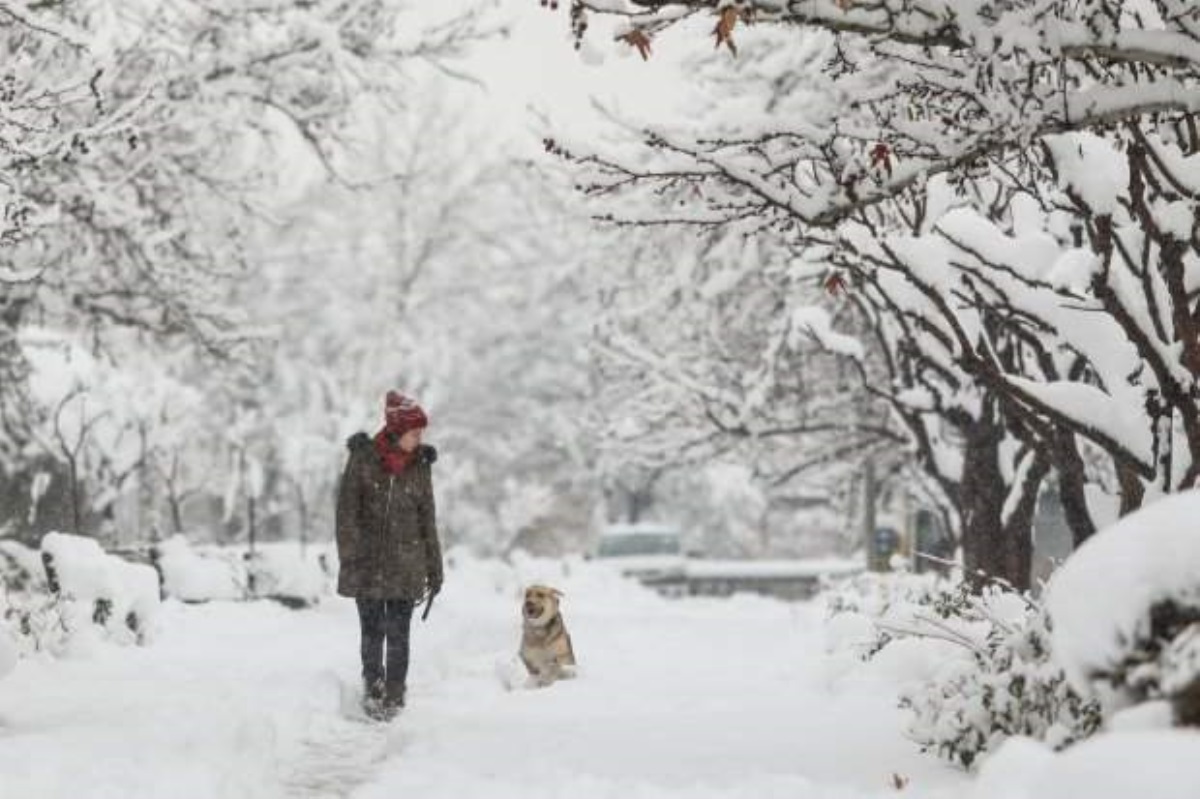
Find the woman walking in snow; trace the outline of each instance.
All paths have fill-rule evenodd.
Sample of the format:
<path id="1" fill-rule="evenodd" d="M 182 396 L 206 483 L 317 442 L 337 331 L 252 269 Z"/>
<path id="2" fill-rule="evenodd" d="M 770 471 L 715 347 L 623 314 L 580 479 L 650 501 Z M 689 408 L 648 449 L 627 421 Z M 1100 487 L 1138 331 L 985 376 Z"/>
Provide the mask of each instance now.
<path id="1" fill-rule="evenodd" d="M 356 599 L 361 631 L 361 654 L 365 709 L 373 716 L 392 716 L 404 705 L 409 656 L 409 631 L 414 606 L 423 598 L 432 599 L 440 590 L 443 578 L 441 550 L 437 534 L 431 471 L 437 450 L 420 442 L 429 419 L 416 401 L 390 390 L 385 399 L 385 425 L 373 438 L 360 431 L 348 439 L 349 458 L 340 483 L 336 516 L 336 536 L 340 563 L 338 594 Z"/>

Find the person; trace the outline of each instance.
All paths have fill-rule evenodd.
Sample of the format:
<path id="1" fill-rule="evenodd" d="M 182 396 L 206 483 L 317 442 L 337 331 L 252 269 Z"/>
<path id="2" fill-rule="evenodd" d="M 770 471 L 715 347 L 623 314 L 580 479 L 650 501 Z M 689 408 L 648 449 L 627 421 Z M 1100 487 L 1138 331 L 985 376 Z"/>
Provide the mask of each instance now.
<path id="1" fill-rule="evenodd" d="M 410 625 L 413 609 L 424 597 L 429 601 L 441 590 L 443 579 L 442 554 L 437 532 L 431 467 L 438 455 L 434 448 L 421 442 L 429 419 L 418 403 L 394 390 L 385 396 L 384 426 L 373 438 L 362 431 L 348 438 L 349 455 L 339 487 L 336 511 L 336 536 L 339 561 L 338 594 L 355 599 L 362 633 L 360 648 L 365 708 L 370 715 L 390 717 L 404 707 L 410 648 Z"/>

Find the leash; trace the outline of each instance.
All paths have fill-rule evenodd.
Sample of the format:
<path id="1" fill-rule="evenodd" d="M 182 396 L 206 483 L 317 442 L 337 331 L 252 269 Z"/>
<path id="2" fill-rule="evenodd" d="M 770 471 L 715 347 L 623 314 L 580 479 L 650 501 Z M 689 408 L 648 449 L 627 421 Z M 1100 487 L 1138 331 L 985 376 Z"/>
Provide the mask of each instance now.
<path id="1" fill-rule="evenodd" d="M 431 592 L 425 602 L 425 606 L 421 616 L 422 622 L 426 621 L 430 613 L 434 599 L 436 595 L 436 592 Z"/>

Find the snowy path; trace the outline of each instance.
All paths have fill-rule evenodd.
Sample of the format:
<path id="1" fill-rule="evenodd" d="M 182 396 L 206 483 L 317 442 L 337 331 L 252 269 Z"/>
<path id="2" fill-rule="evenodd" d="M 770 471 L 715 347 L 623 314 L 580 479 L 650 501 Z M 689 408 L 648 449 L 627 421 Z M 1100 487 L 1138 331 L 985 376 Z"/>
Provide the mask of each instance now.
<path id="1" fill-rule="evenodd" d="M 964 778 L 920 754 L 902 736 L 892 688 L 865 683 L 831 692 L 821 649 L 818 608 L 755 599 L 666 601 L 593 575 L 556 576 L 567 592 L 565 611 L 583 670 L 579 679 L 538 691 L 506 690 L 498 674 L 509 670 L 518 632 L 512 580 L 480 566 L 450 586 L 426 625 L 415 622 L 415 666 L 410 681 L 410 708 L 387 727 L 353 719 L 351 690 L 356 681 L 356 624 L 351 603 L 333 599 L 318 610 L 295 613 L 269 604 L 166 606 L 156 645 L 140 650 L 101 648 L 87 656 L 57 661 L 25 661 L 0 687 L 0 795 L 23 797 L 389 797 L 469 799 L 724 797 L 851 799 L 899 795 L 890 785 L 893 772 L 912 780 L 902 795 L 944 799 L 960 796 Z"/>
<path id="2" fill-rule="evenodd" d="M 281 781 L 283 795 L 298 797 L 340 797 L 349 796 L 371 777 L 388 755 L 387 736 L 388 731 L 363 722 L 331 717 L 324 729 L 316 731 L 303 741 L 302 749 Z"/>

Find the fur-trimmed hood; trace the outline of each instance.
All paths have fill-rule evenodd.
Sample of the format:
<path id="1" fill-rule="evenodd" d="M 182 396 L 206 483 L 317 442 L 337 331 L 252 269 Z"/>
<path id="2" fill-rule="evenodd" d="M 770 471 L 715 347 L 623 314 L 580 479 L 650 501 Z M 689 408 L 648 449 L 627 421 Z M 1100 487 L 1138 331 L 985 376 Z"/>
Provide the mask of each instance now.
<path id="1" fill-rule="evenodd" d="M 347 438 L 346 447 L 353 453 L 360 450 L 374 448 L 374 439 L 367 432 L 360 431 Z M 418 448 L 417 461 L 431 465 L 437 461 L 438 455 L 437 449 L 430 445 L 421 444 Z"/>

